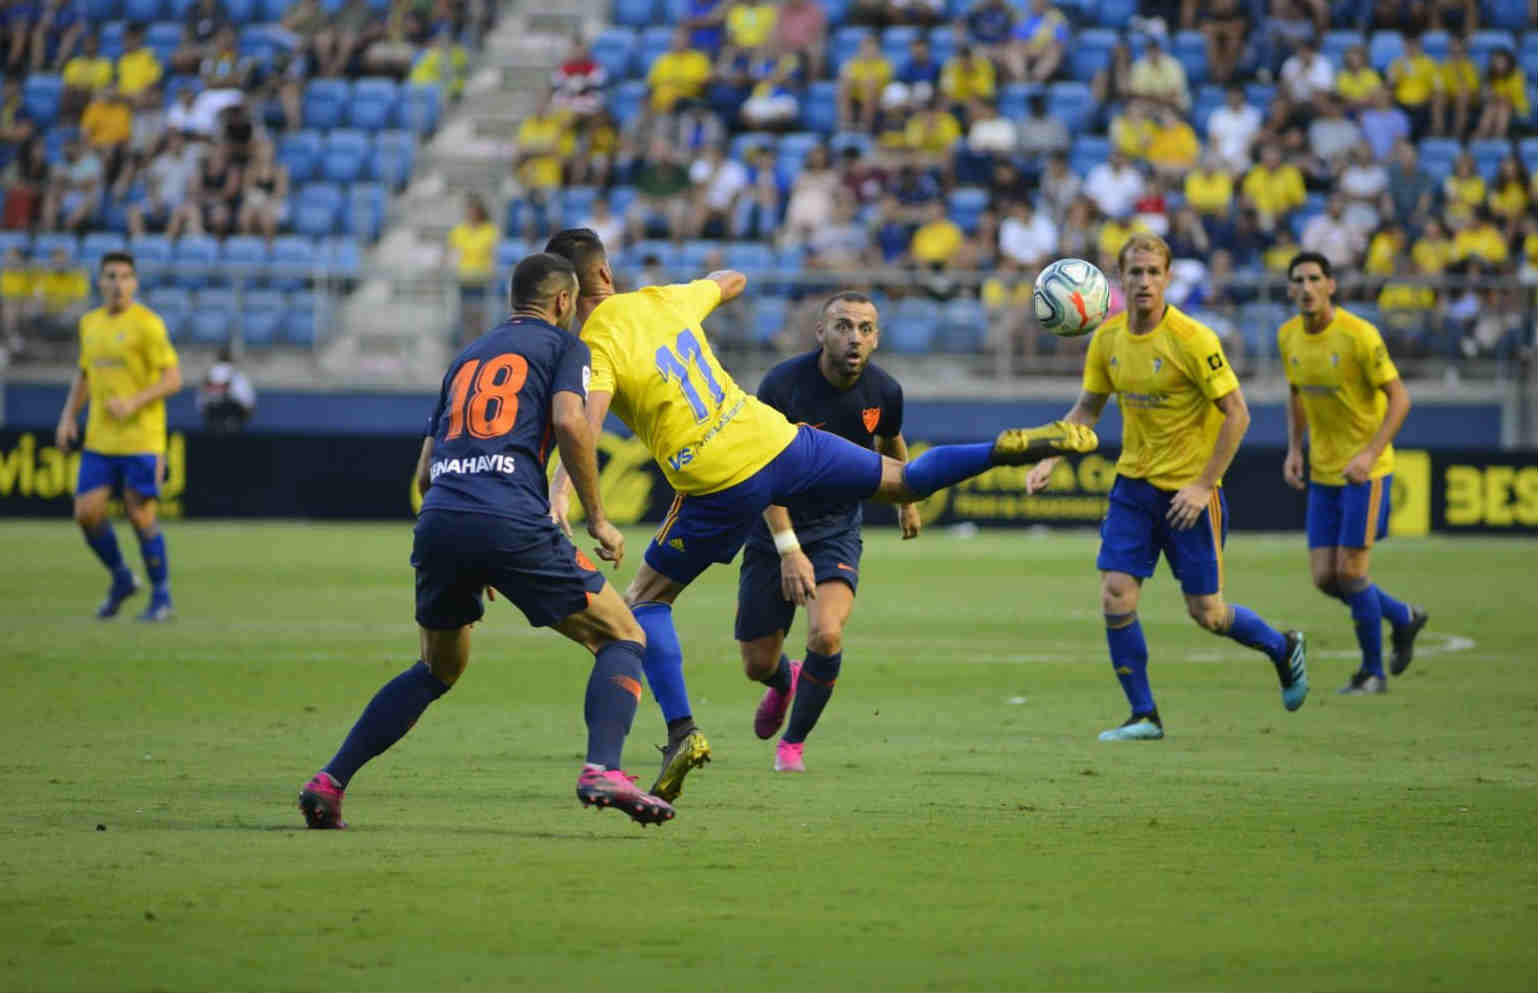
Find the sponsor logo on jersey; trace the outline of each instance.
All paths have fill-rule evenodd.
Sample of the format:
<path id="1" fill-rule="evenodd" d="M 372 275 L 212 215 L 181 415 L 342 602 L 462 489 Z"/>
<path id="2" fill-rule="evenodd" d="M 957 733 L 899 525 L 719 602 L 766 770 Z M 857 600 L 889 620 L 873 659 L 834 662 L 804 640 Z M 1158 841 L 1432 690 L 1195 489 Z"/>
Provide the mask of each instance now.
<path id="1" fill-rule="evenodd" d="M 490 472 L 497 472 L 508 474 L 514 473 L 515 461 L 511 455 L 497 454 L 496 455 L 447 459 L 441 459 L 433 462 L 430 468 L 430 479 L 435 480 L 444 473 L 466 474 L 474 474 Z"/>

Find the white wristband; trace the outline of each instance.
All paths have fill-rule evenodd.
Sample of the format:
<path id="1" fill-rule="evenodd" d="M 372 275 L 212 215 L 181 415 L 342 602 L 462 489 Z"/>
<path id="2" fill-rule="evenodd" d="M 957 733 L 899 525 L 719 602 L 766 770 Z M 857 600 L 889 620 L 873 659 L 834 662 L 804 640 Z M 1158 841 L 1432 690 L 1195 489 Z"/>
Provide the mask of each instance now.
<path id="1" fill-rule="evenodd" d="M 773 537 L 775 546 L 779 555 L 784 556 L 795 551 L 799 551 L 801 547 L 794 531 L 788 530 L 775 533 Z"/>

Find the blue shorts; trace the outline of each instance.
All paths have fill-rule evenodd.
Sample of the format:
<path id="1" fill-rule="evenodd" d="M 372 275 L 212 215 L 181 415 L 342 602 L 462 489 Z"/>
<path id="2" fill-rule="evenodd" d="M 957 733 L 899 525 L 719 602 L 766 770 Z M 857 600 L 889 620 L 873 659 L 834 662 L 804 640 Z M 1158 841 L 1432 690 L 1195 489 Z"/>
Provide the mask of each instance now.
<path id="1" fill-rule="evenodd" d="M 114 493 L 129 490 L 151 499 L 159 498 L 161 456 L 153 454 L 123 455 L 107 455 L 87 449 L 82 451 L 75 493 L 79 496 L 104 486 Z"/>
<path id="2" fill-rule="evenodd" d="M 1161 550 L 1185 594 L 1197 597 L 1221 592 L 1223 579 L 1222 550 L 1228 527 L 1226 498 L 1221 487 L 1215 489 L 1206 515 L 1184 531 L 1175 529 L 1166 518 L 1175 491 L 1162 490 L 1144 481 L 1118 475 L 1110 492 L 1108 509 L 1101 528 L 1102 541 L 1096 564 L 1100 570 L 1122 572 L 1144 580 L 1152 576 Z"/>
<path id="3" fill-rule="evenodd" d="M 708 495 L 679 495 L 646 551 L 644 560 L 651 568 L 677 583 L 687 585 L 714 562 L 730 562 L 744 543 L 752 527 L 767 507 L 810 493 L 832 500 L 860 500 L 874 495 L 880 486 L 882 458 L 879 454 L 833 434 L 802 425 L 790 445 L 762 469 L 741 483 Z"/>
<path id="4" fill-rule="evenodd" d="M 411 563 L 416 568 L 416 620 L 424 629 L 451 630 L 476 622 L 483 616 L 482 592 L 492 586 L 523 612 L 532 626 L 550 626 L 583 609 L 605 585 L 605 577 L 548 517 L 535 522 L 453 511 L 427 511 L 421 514 L 415 527 Z"/>
<path id="5" fill-rule="evenodd" d="M 789 633 L 797 607 L 782 596 L 780 556 L 773 547 L 752 543 L 744 550 L 739 579 L 735 637 L 740 642 L 752 641 L 776 633 Z M 816 584 L 841 580 L 856 592 L 863 544 L 860 532 L 853 530 L 813 541 L 802 547 L 812 564 Z"/>
<path id="6" fill-rule="evenodd" d="M 1306 522 L 1309 548 L 1338 547 L 1368 549 L 1378 540 L 1386 536 L 1391 507 L 1392 473 L 1381 478 L 1358 484 L 1330 485 L 1309 483 Z"/>

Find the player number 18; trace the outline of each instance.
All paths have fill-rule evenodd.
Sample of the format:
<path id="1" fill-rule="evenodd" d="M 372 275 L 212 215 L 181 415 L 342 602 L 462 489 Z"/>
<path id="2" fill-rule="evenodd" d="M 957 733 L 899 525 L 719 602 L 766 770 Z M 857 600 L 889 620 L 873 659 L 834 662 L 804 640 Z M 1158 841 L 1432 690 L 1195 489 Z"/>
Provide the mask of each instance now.
<path id="1" fill-rule="evenodd" d="M 724 392 L 715 380 L 698 339 L 692 329 L 686 328 L 677 335 L 676 344 L 677 354 L 665 345 L 656 351 L 656 360 L 659 371 L 665 381 L 677 380 L 693 412 L 696 421 L 704 421 L 710 414 L 690 376 L 686 361 L 692 361 L 707 383 L 716 408 L 725 400 Z"/>
<path id="2" fill-rule="evenodd" d="M 472 437 L 482 439 L 499 437 L 512 429 L 516 421 L 519 405 L 519 392 L 525 384 L 528 372 L 526 359 L 517 353 L 504 353 L 488 360 L 467 362 L 459 370 L 452 383 L 449 405 L 450 421 L 445 440 L 451 440 L 463 435 L 467 424 Z"/>

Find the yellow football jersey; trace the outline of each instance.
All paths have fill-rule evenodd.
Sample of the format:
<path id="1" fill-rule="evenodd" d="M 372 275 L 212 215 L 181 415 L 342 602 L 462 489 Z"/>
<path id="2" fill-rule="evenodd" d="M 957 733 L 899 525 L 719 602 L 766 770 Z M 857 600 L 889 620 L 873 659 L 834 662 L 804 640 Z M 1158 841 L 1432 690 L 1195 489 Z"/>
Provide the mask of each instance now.
<path id="1" fill-rule="evenodd" d="M 1344 469 L 1353 457 L 1363 449 L 1380 428 L 1388 403 L 1380 387 L 1400 377 L 1375 325 L 1337 306 L 1330 325 L 1317 334 L 1306 333 L 1300 314 L 1283 323 L 1278 332 L 1279 350 L 1290 386 L 1295 389 L 1306 417 L 1310 442 L 1310 480 L 1325 485 L 1345 485 Z M 1389 444 L 1373 466 L 1371 479 L 1380 478 L 1394 471 L 1394 450 Z"/>
<path id="2" fill-rule="evenodd" d="M 721 300 L 719 284 L 704 279 L 685 284 L 647 287 L 603 300 L 586 320 L 580 334 L 592 353 L 591 391 L 612 392 L 612 411 L 645 443 L 675 491 L 698 496 L 723 490 L 754 475 L 789 446 L 797 430 L 781 413 L 742 391 L 715 358 L 700 324 Z"/>
<path id="3" fill-rule="evenodd" d="M 1089 393 L 1117 394 L 1123 421 L 1122 451 L 1116 467 L 1119 475 L 1143 479 L 1160 489 L 1176 490 L 1198 479 L 1211 456 L 1224 416 L 1213 402 L 1239 388 L 1237 381 L 1215 332 L 1170 305 L 1155 330 L 1139 336 L 1131 332 L 1126 311 L 1109 318 L 1094 334 L 1086 360 L 1082 388 Z"/>
<path id="4" fill-rule="evenodd" d="M 115 419 L 106 409 L 106 399 L 115 396 L 130 396 L 158 382 L 163 370 L 179 363 L 162 320 L 144 305 L 135 303 L 119 314 L 110 314 L 104 306 L 87 312 L 80 320 L 80 369 L 86 374 L 89 409 L 83 447 L 107 455 L 163 454 L 167 438 L 164 399 L 147 404 L 126 420 Z"/>

